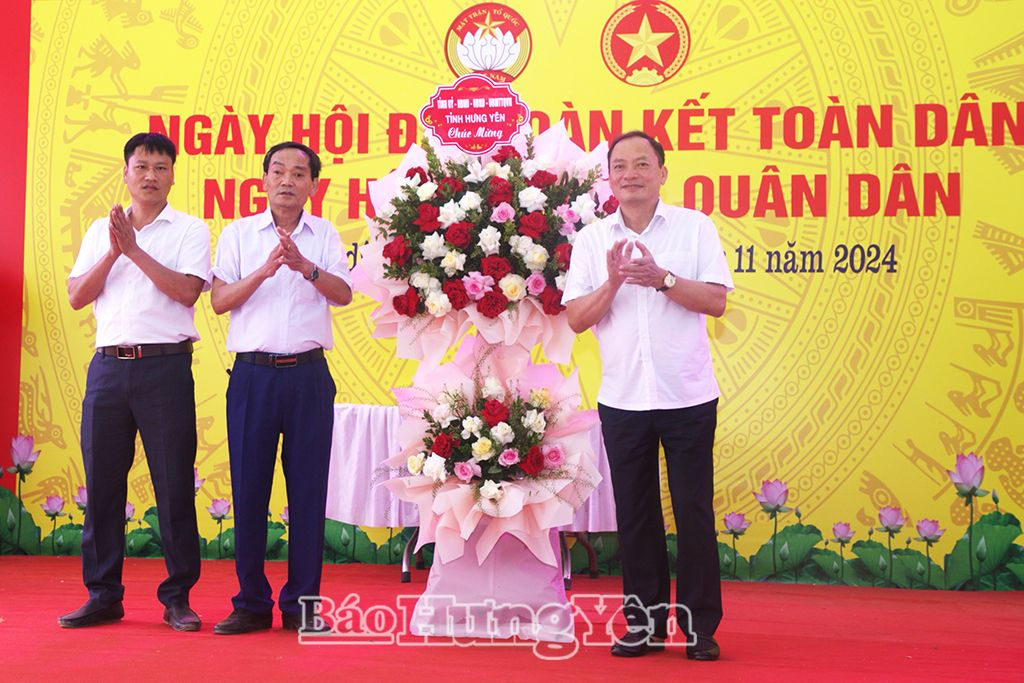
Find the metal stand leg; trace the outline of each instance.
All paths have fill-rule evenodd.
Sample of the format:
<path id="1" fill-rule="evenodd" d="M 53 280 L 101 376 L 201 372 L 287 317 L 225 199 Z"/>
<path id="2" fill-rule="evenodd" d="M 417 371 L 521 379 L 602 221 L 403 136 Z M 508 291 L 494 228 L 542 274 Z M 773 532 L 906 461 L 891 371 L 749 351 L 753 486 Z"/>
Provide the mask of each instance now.
<path id="1" fill-rule="evenodd" d="M 572 586 L 572 570 L 571 559 L 566 538 L 566 532 L 559 532 L 559 538 L 564 586 L 565 590 L 571 590 Z"/>
<path id="2" fill-rule="evenodd" d="M 403 550 L 402 557 L 401 583 L 407 583 L 411 582 L 411 577 L 410 562 L 412 553 L 418 539 L 418 527 L 416 527 L 407 542 Z M 419 569 L 420 562 L 416 562 Z"/>

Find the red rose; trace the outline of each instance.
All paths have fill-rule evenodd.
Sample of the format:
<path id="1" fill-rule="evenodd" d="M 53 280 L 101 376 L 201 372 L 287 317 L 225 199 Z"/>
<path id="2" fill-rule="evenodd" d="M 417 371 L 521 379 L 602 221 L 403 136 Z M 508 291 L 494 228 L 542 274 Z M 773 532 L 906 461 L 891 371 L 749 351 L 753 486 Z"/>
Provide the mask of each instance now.
<path id="1" fill-rule="evenodd" d="M 403 266 L 411 255 L 412 251 L 407 241 L 403 235 L 397 235 L 394 239 L 387 243 L 383 248 L 382 255 L 396 265 Z"/>
<path id="2" fill-rule="evenodd" d="M 502 403 L 494 399 L 487 399 L 484 404 L 480 414 L 483 420 L 491 427 L 508 419 L 509 415 L 509 409 Z"/>
<path id="3" fill-rule="evenodd" d="M 540 473 L 544 466 L 544 459 L 542 449 L 538 444 L 529 449 L 526 455 L 519 464 L 524 473 L 530 476 L 535 476 Z"/>
<path id="4" fill-rule="evenodd" d="M 421 203 L 418 208 L 418 218 L 412 222 L 420 227 L 421 232 L 428 233 L 433 233 L 440 227 L 440 223 L 438 219 L 439 213 L 438 207 L 427 203 Z"/>
<path id="5" fill-rule="evenodd" d="M 469 304 L 470 300 L 465 288 L 464 282 L 460 279 L 452 279 L 442 284 L 442 291 L 447 295 L 453 310 L 461 310 Z"/>
<path id="6" fill-rule="evenodd" d="M 514 146 L 506 145 L 499 148 L 497 153 L 492 157 L 495 162 L 502 164 L 509 159 L 515 158 L 518 159 L 522 158 L 520 154 Z"/>
<path id="7" fill-rule="evenodd" d="M 409 317 L 413 317 L 417 314 L 421 299 L 419 294 L 415 288 L 409 287 L 403 295 L 393 297 L 393 306 L 398 313 Z"/>
<path id="8" fill-rule="evenodd" d="M 537 170 L 534 174 L 528 181 L 528 185 L 542 190 L 556 183 L 558 179 L 557 176 L 547 171 L 541 170 Z"/>
<path id="9" fill-rule="evenodd" d="M 509 262 L 506 258 L 496 255 L 491 255 L 483 258 L 480 265 L 482 274 L 491 276 L 497 284 L 503 277 L 511 272 L 512 268 Z"/>
<path id="10" fill-rule="evenodd" d="M 566 309 L 561 303 L 563 293 L 560 289 L 548 285 L 539 297 L 542 304 L 543 309 L 546 314 L 554 316 L 559 314 Z"/>
<path id="11" fill-rule="evenodd" d="M 443 432 L 435 437 L 431 448 L 432 452 L 443 458 L 448 458 L 451 454 L 453 449 L 459 447 L 459 441 L 447 433 Z"/>
<path id="12" fill-rule="evenodd" d="M 422 184 L 428 181 L 428 176 L 426 170 L 421 167 L 413 167 L 408 169 L 405 178 L 418 178 L 418 184 Z"/>
<path id="13" fill-rule="evenodd" d="M 464 185 L 460 179 L 449 177 L 445 177 L 438 183 L 438 192 L 449 197 L 453 196 L 464 189 Z"/>
<path id="14" fill-rule="evenodd" d="M 570 266 L 572 250 L 572 244 L 565 242 L 555 246 L 554 251 L 554 256 L 560 269 L 567 272 Z"/>
<path id="15" fill-rule="evenodd" d="M 508 300 L 502 292 L 498 289 L 494 289 L 488 292 L 478 301 L 477 306 L 478 310 L 485 316 L 489 318 L 496 318 L 507 309 L 508 304 Z"/>
<path id="16" fill-rule="evenodd" d="M 609 196 L 602 206 L 602 210 L 607 214 L 614 213 L 618 209 L 619 205 L 619 201 L 613 196 Z"/>
<path id="17" fill-rule="evenodd" d="M 460 221 L 450 225 L 445 234 L 445 240 L 453 246 L 459 249 L 464 249 L 469 245 L 471 238 L 471 234 L 472 224 L 465 221 Z"/>
<path id="18" fill-rule="evenodd" d="M 534 211 L 523 216 L 520 221 L 519 228 L 520 233 L 531 238 L 536 241 L 546 232 L 549 226 L 546 218 L 542 211 Z"/>
<path id="19" fill-rule="evenodd" d="M 506 180 L 496 176 L 489 179 L 489 193 L 487 198 L 492 206 L 504 202 L 511 202 L 513 197 L 511 184 Z"/>

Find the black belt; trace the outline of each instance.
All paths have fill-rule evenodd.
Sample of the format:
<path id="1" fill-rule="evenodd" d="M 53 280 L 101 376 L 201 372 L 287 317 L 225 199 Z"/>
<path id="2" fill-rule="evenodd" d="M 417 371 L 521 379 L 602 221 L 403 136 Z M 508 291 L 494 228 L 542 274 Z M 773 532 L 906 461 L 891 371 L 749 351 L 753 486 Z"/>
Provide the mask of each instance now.
<path id="1" fill-rule="evenodd" d="M 287 368 L 324 359 L 324 348 L 317 348 L 305 352 L 294 354 L 277 354 L 261 352 L 242 352 L 236 354 L 236 360 L 256 365 L 278 368 Z"/>
<path id="2" fill-rule="evenodd" d="M 97 348 L 97 352 L 105 356 L 115 357 L 119 359 L 131 360 L 161 356 L 188 354 L 193 353 L 193 343 L 190 339 L 177 343 L 129 345 L 123 346 L 109 346 Z"/>

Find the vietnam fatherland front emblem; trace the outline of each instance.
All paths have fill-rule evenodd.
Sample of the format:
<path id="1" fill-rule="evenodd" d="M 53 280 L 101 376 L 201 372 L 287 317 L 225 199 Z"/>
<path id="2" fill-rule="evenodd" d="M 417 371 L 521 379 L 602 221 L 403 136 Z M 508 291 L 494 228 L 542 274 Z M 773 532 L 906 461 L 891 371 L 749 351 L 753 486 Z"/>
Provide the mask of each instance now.
<path id="1" fill-rule="evenodd" d="M 614 11 L 605 24 L 600 41 L 602 57 L 608 69 L 619 79 L 633 86 L 652 86 L 663 82 L 675 75 L 681 68 L 688 57 L 691 43 L 689 28 L 683 16 L 673 7 L 666 3 L 655 0 L 633 0 Z"/>
<path id="2" fill-rule="evenodd" d="M 449 27 L 445 42 L 446 59 L 451 70 L 457 77 L 472 73 L 479 73 L 496 82 L 510 82 L 519 76 L 525 68 L 531 55 L 532 41 L 530 30 L 522 16 L 511 8 L 498 3 L 483 3 L 472 6 L 459 14 Z"/>

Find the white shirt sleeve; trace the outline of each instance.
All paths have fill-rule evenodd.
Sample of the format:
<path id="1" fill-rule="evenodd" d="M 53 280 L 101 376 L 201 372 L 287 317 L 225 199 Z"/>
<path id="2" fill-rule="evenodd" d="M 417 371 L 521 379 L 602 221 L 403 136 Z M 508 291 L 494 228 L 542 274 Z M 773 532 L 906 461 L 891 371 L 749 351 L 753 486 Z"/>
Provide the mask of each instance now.
<path id="1" fill-rule="evenodd" d="M 108 218 L 95 220 L 87 230 L 83 238 L 77 258 L 68 276 L 69 279 L 79 277 L 85 274 L 99 262 L 104 252 L 103 247 L 109 248 Z M 105 241 L 100 241 L 101 237 Z"/>
<path id="2" fill-rule="evenodd" d="M 215 260 L 212 270 L 212 275 L 228 284 L 234 283 L 241 279 L 241 266 L 239 238 L 236 222 L 225 227 L 219 238 L 216 250 Z"/>
<path id="3" fill-rule="evenodd" d="M 178 272 L 198 277 L 204 281 L 203 291 L 207 291 L 211 288 L 212 278 L 210 264 L 210 232 L 208 226 L 203 222 L 197 220 L 190 224 L 183 240 L 177 263 Z"/>
<path id="4" fill-rule="evenodd" d="M 325 241 L 325 252 L 322 264 L 318 264 L 328 272 L 340 278 L 351 288 L 352 284 L 352 278 L 348 266 L 346 253 L 342 246 L 340 235 L 330 222 L 326 222 L 327 232 L 327 237 Z"/>
<path id="5" fill-rule="evenodd" d="M 594 263 L 596 256 L 593 252 L 599 243 L 597 240 L 587 239 L 580 233 L 574 243 L 562 301 L 563 306 L 573 300 L 586 295 L 598 288 L 603 281 L 597 282 L 598 277 Z"/>
<path id="6" fill-rule="evenodd" d="M 735 287 L 716 227 L 710 218 L 706 218 L 701 224 L 699 231 L 697 250 L 697 281 L 724 285 L 731 292 Z"/>

